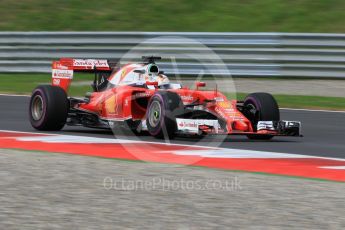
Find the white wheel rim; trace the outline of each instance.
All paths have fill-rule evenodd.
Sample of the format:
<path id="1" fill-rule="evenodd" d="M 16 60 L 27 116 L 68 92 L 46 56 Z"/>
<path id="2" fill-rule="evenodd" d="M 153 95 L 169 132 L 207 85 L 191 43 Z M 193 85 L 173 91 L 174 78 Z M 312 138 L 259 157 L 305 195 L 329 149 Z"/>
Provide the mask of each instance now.
<path id="1" fill-rule="evenodd" d="M 43 114 L 43 100 L 41 96 L 39 95 L 35 95 L 32 101 L 31 110 L 32 118 L 36 121 L 40 120 L 42 118 Z"/>
<path id="2" fill-rule="evenodd" d="M 161 106 L 159 102 L 157 101 L 153 101 L 151 105 L 149 115 L 149 122 L 152 128 L 153 127 L 157 127 L 160 121 L 161 115 Z"/>

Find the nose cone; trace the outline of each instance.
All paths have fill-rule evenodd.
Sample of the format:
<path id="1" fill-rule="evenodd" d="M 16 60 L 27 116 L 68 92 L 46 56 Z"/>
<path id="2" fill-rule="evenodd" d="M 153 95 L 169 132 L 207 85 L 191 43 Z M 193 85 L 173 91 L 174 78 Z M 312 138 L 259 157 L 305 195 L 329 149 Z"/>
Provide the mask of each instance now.
<path id="1" fill-rule="evenodd" d="M 233 124 L 233 129 L 236 130 L 242 131 L 246 131 L 248 130 L 248 126 L 247 123 L 246 123 L 243 121 L 234 121 Z"/>

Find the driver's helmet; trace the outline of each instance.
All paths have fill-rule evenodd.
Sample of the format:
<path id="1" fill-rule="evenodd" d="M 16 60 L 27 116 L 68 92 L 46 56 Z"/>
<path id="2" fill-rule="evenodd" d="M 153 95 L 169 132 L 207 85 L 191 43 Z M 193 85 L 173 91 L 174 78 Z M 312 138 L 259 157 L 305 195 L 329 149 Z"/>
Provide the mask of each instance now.
<path id="1" fill-rule="evenodd" d="M 144 80 L 147 81 L 153 82 L 156 81 L 156 74 L 152 72 L 151 72 L 144 74 Z"/>
<path id="2" fill-rule="evenodd" d="M 158 82 L 158 85 L 166 84 L 169 83 L 169 80 L 167 76 L 163 74 L 156 74 L 158 75 L 152 74 L 146 74 L 144 77 L 145 81 Z"/>
<path id="3" fill-rule="evenodd" d="M 167 76 L 163 74 L 158 74 L 155 78 L 157 79 L 155 79 L 158 83 L 158 85 L 166 84 L 169 83 L 169 80 Z"/>

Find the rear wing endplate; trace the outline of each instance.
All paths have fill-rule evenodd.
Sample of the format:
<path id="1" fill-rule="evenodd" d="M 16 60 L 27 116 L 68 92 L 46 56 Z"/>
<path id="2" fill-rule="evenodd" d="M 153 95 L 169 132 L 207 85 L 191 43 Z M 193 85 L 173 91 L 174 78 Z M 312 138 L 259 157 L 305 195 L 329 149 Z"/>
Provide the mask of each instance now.
<path id="1" fill-rule="evenodd" d="M 59 60 L 52 62 L 52 85 L 60 87 L 64 89 L 67 94 L 67 92 L 70 84 L 73 78 L 74 72 L 84 72 L 105 71 L 112 71 L 112 67 L 110 65 L 109 61 L 105 59 L 80 59 L 66 58 L 62 58 Z M 110 63 L 113 64 L 115 63 Z"/>

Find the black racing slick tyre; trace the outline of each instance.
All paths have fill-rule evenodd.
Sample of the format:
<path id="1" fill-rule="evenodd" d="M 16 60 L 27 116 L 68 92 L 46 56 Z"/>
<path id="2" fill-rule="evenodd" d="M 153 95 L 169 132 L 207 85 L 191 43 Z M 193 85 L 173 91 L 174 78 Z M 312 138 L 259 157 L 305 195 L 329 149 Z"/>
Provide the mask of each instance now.
<path id="1" fill-rule="evenodd" d="M 272 95 L 268 93 L 252 93 L 247 96 L 244 101 L 244 115 L 251 121 L 254 131 L 257 131 L 257 125 L 258 121 L 280 121 L 280 114 L 278 105 L 276 101 Z M 273 139 L 273 135 L 257 135 L 247 135 L 248 139 L 265 140 Z"/>
<path id="2" fill-rule="evenodd" d="M 29 114 L 30 122 L 33 127 L 38 130 L 51 131 L 56 131 L 61 130 L 64 126 L 66 122 L 67 117 L 69 108 L 69 103 L 65 91 L 61 88 L 56 86 L 46 85 L 41 85 L 33 90 L 32 95 L 30 101 L 29 110 Z"/>
<path id="3" fill-rule="evenodd" d="M 181 115 L 184 109 L 182 101 L 179 95 L 175 93 L 167 91 L 157 91 L 151 98 L 148 105 L 146 115 L 146 123 L 148 131 L 151 136 L 158 138 L 173 139 L 176 133 L 177 129 L 176 116 Z"/>

